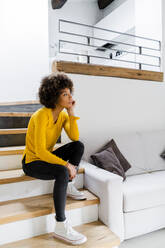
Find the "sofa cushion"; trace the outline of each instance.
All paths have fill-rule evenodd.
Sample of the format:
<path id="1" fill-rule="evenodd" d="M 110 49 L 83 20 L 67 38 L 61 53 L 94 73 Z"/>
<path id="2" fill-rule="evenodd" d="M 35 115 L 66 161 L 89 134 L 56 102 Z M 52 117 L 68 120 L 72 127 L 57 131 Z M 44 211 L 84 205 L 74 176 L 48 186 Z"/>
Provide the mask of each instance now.
<path id="1" fill-rule="evenodd" d="M 116 156 L 112 148 L 110 147 L 109 147 L 104 150 L 100 152 L 96 153 L 90 156 L 93 160 L 95 165 L 101 168 L 111 172 L 119 175 L 123 177 L 124 181 L 126 177 L 124 170 L 120 163 L 120 162 Z"/>
<path id="2" fill-rule="evenodd" d="M 165 204 L 165 171 L 156 171 L 158 172 L 153 172 L 145 174 L 137 175 L 135 175 L 127 177 L 123 184 L 123 211 L 126 212 L 135 211 L 148 208 L 154 207 Z"/>

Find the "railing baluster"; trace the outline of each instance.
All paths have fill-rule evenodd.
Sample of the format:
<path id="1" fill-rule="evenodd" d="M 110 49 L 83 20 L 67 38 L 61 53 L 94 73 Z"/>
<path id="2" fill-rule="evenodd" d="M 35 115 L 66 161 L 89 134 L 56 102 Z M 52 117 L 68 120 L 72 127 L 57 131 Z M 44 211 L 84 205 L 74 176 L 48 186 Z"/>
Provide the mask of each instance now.
<path id="1" fill-rule="evenodd" d="M 87 64 L 90 64 L 90 57 L 91 56 L 87 55 Z M 87 45 L 91 46 L 90 45 L 90 37 L 87 37 Z"/>
<path id="2" fill-rule="evenodd" d="M 139 46 L 139 53 L 141 56 L 142 52 L 142 48 L 143 47 Z M 143 69 L 142 68 L 142 64 L 140 62 L 139 64 L 139 70 Z"/>

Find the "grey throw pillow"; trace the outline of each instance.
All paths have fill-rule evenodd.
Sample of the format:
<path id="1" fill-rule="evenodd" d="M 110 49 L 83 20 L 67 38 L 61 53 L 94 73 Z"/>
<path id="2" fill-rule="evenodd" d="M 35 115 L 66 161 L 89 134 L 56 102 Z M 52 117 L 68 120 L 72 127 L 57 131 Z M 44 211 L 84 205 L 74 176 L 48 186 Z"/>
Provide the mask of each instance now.
<path id="1" fill-rule="evenodd" d="M 165 151 L 164 151 L 160 154 L 160 158 L 161 156 L 164 160 L 165 158 Z"/>
<path id="2" fill-rule="evenodd" d="M 111 147 L 113 150 L 116 156 L 120 162 L 121 165 L 124 170 L 125 173 L 130 167 L 131 169 L 131 165 L 130 164 L 123 155 L 119 149 L 117 145 L 114 140 L 115 139 L 112 139 L 101 148 L 97 151 L 97 153 L 107 149 L 109 147 Z"/>
<path id="3" fill-rule="evenodd" d="M 125 173 L 123 168 L 120 163 L 120 162 L 116 156 L 112 148 L 110 147 L 107 148 L 107 149 L 95 154 L 91 155 L 91 157 L 95 165 L 101 168 L 111 172 L 119 175 L 123 177 L 123 182 L 126 178 Z"/>

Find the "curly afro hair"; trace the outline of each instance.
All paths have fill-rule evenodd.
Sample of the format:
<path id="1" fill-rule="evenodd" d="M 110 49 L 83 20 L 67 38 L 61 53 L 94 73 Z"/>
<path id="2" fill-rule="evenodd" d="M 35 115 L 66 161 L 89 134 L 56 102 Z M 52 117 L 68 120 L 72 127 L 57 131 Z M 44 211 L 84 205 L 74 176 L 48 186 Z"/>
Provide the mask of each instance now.
<path id="1" fill-rule="evenodd" d="M 66 74 L 58 72 L 59 73 L 53 73 L 48 76 L 44 77 L 41 82 L 41 84 L 39 88 L 39 93 L 38 91 L 39 99 L 41 104 L 48 108 L 55 108 L 62 90 L 66 88 L 69 88 L 71 93 L 72 94 L 74 90 L 72 81 Z"/>

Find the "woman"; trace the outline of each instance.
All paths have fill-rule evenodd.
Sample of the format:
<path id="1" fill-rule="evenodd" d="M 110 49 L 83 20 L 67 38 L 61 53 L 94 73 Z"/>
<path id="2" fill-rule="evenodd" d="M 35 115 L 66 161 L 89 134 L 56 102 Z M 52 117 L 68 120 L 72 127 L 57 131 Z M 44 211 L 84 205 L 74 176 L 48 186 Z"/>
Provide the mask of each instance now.
<path id="1" fill-rule="evenodd" d="M 43 78 L 39 90 L 39 95 L 40 103 L 45 106 L 34 112 L 30 119 L 28 126 L 26 137 L 26 146 L 22 158 L 22 167 L 26 175 L 40 179 L 46 180 L 55 179 L 55 182 L 53 192 L 54 205 L 56 213 L 55 218 L 55 230 L 54 235 L 55 237 L 66 241 L 73 244 L 81 244 L 86 242 L 87 238 L 73 229 L 66 218 L 65 214 L 66 196 L 70 196 L 74 199 L 86 199 L 83 193 L 77 190 L 74 186 L 72 181 L 76 176 L 79 164 L 84 151 L 84 147 L 83 143 L 79 141 L 79 132 L 77 122 L 80 118 L 75 116 L 74 113 L 75 102 L 72 97 L 73 89 L 73 82 L 64 73 L 55 73 Z M 53 151 L 53 148 L 61 133 L 63 127 L 68 136 L 73 141 L 60 147 Z M 67 109 L 67 113 L 62 110 Z"/>

